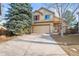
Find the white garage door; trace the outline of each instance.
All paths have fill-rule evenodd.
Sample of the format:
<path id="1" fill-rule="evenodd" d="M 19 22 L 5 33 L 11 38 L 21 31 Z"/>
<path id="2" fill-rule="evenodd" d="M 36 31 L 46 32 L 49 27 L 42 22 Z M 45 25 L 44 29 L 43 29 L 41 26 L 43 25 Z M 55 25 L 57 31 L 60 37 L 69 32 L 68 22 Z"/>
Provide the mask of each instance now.
<path id="1" fill-rule="evenodd" d="M 39 26 L 34 26 L 32 30 L 34 34 L 35 33 L 49 33 L 50 29 L 49 25 L 46 25 L 42 26 L 44 25 L 41 26 L 37 25 Z"/>

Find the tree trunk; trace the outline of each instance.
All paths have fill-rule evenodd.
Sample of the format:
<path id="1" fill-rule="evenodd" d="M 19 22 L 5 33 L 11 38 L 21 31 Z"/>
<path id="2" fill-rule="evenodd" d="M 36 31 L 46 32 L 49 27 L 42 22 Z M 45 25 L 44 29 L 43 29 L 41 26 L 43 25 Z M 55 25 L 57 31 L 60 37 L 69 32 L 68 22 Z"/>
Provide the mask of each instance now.
<path id="1" fill-rule="evenodd" d="M 61 23 L 61 34 L 60 34 L 62 38 L 63 36 L 63 23 Z"/>

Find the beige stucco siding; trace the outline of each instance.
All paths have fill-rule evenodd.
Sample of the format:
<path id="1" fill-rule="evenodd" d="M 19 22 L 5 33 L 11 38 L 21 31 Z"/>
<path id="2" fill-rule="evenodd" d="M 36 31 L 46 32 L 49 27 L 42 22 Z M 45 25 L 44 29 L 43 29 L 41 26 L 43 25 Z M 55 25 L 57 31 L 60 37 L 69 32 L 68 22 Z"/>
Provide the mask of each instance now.
<path id="1" fill-rule="evenodd" d="M 35 15 L 39 15 L 40 16 L 38 21 L 34 21 L 36 20 L 33 21 L 38 22 L 42 21 L 43 17 L 40 13 L 36 12 L 33 14 L 33 18 L 34 20 L 34 18 Z"/>
<path id="2" fill-rule="evenodd" d="M 43 15 L 42 20 L 45 21 L 51 21 L 52 20 L 54 15 L 48 11 L 44 9 L 40 9 L 42 10 L 38 10 L 43 13 Z M 45 20 L 45 15 L 50 15 L 50 19 L 49 20 Z"/>
<path id="3" fill-rule="evenodd" d="M 37 22 L 42 22 L 42 21 L 52 21 L 53 20 L 53 17 L 54 15 L 53 15 L 54 14 L 44 9 L 39 10 L 39 12 L 35 12 L 33 13 L 33 17 L 36 15 L 39 15 L 40 17 L 39 21 L 37 21 Z M 50 15 L 50 18 L 47 20 L 45 19 L 45 15 Z M 42 14 L 41 13 L 42 13 Z M 34 19 L 34 18 L 33 18 Z M 36 21 L 35 22 L 36 22 Z"/>
<path id="4" fill-rule="evenodd" d="M 50 10 L 43 8 L 39 8 L 41 9 L 37 10 L 33 13 L 33 17 L 36 15 L 39 15 L 39 20 L 35 21 L 34 18 L 32 19 L 34 20 L 32 26 L 32 32 L 39 33 L 50 33 L 48 32 L 52 33 L 56 32 L 54 33 L 59 32 L 60 32 L 61 28 L 60 30 L 61 19 L 59 19 L 59 18 L 55 16 L 54 12 L 48 11 Z M 63 22 L 63 30 L 65 33 L 67 28 L 67 24 L 64 20 Z M 50 15 L 50 19 L 47 19 L 46 21 L 45 16 L 46 15 Z"/>

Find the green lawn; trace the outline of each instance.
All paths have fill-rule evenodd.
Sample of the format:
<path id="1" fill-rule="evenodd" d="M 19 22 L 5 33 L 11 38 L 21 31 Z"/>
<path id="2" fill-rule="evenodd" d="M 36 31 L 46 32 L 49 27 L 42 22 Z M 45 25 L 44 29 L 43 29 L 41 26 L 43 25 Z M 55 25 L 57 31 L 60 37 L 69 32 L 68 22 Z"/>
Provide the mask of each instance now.
<path id="1" fill-rule="evenodd" d="M 77 34 L 74 34 L 70 35 L 64 35 L 64 37 L 63 38 L 59 36 L 55 36 L 57 35 L 53 36 L 54 38 L 58 43 L 68 54 L 68 55 L 73 56 L 79 56 L 79 35 Z"/>

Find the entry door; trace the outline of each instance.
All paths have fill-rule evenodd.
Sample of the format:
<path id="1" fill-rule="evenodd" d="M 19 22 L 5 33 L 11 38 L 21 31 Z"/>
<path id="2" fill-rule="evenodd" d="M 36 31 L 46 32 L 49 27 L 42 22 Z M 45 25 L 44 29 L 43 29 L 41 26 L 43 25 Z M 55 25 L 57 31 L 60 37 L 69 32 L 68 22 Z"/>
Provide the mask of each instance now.
<path id="1" fill-rule="evenodd" d="M 54 32 L 58 33 L 60 30 L 59 26 L 55 26 L 54 28 Z"/>

